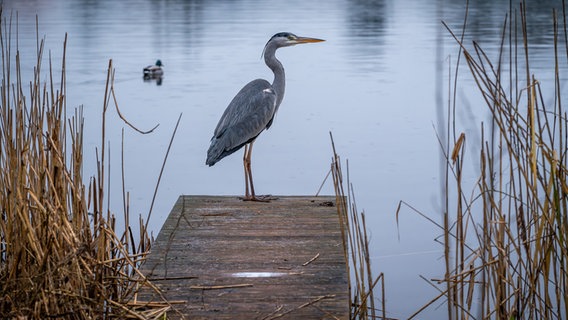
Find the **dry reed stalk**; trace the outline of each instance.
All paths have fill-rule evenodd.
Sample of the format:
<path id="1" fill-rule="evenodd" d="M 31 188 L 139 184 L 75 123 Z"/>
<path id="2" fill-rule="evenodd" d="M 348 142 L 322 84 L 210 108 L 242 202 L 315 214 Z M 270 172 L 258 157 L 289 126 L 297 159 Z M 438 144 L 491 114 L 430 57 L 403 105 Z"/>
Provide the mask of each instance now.
<path id="1" fill-rule="evenodd" d="M 12 52 L 12 28 L 6 19 L 0 19 L 0 41 L 2 62 L 0 125 L 0 317 L 34 319 L 57 318 L 133 318 L 144 319 L 161 317 L 167 310 L 167 304 L 156 307 L 154 312 L 142 310 L 152 307 L 133 303 L 131 299 L 137 283 L 147 281 L 138 270 L 150 245 L 150 239 L 141 219 L 140 240 L 134 241 L 130 225 L 126 225 L 123 234 L 116 234 L 115 220 L 105 201 L 105 136 L 104 117 L 112 90 L 112 65 L 110 62 L 103 110 L 102 139 L 97 176 L 91 178 L 89 187 L 84 186 L 82 170 L 83 156 L 83 120 L 82 108 L 77 108 L 68 120 L 66 113 L 65 52 L 67 36 L 63 45 L 63 55 L 60 81 L 54 81 L 55 76 L 50 58 L 47 82 L 41 82 L 44 41 L 37 39 L 37 62 L 29 89 L 24 88 L 18 48 Z"/>
<path id="2" fill-rule="evenodd" d="M 482 123 L 480 128 L 482 140 L 478 156 L 480 160 L 479 177 L 475 185 L 466 185 L 462 178 L 464 162 L 469 158 L 464 147 L 465 135 L 453 133 L 454 139 L 442 145 L 444 150 L 455 150 L 446 154 L 446 186 L 453 186 L 453 196 L 447 193 L 443 228 L 446 264 L 445 277 L 431 284 L 441 283 L 440 295 L 427 304 L 446 297 L 449 319 L 493 318 L 500 319 L 544 319 L 565 318 L 568 314 L 568 240 L 568 189 L 566 181 L 568 165 L 568 117 L 562 106 L 562 96 L 559 60 L 568 58 L 568 44 L 563 58 L 558 47 L 559 30 L 557 13 L 553 10 L 551 20 L 554 31 L 554 93 L 552 106 L 546 106 L 538 77 L 531 73 L 527 24 L 527 10 L 523 1 L 517 11 L 512 8 L 503 25 L 501 47 L 497 61 L 492 61 L 476 42 L 470 49 L 463 41 L 464 30 L 459 37 L 446 26 L 460 47 L 460 52 L 492 116 L 489 126 Z M 456 100 L 448 118 L 448 128 L 455 124 Z M 565 9 L 563 11 L 564 39 L 568 39 Z M 465 194 L 470 187 L 474 191 L 469 195 Z M 456 73 L 454 86 L 458 86 Z M 517 40 L 519 29 L 521 41 Z M 505 53 L 509 51 L 508 61 Z M 523 61 L 523 67 L 517 61 Z"/>
<path id="3" fill-rule="evenodd" d="M 367 236 L 367 232 L 364 213 L 358 213 L 354 198 L 354 192 L 347 176 L 347 197 L 345 193 L 343 176 L 340 158 L 336 151 L 332 135 L 330 134 L 333 152 L 333 159 L 331 165 L 331 170 L 336 197 L 336 204 L 342 237 L 344 253 L 348 276 L 350 295 L 350 315 L 351 319 L 372 319 L 377 318 L 375 304 L 375 296 L 374 292 L 377 284 L 381 282 L 381 318 L 386 319 L 384 276 L 382 273 L 377 277 L 373 277 L 371 267 L 371 261 L 369 253 L 369 240 Z"/>

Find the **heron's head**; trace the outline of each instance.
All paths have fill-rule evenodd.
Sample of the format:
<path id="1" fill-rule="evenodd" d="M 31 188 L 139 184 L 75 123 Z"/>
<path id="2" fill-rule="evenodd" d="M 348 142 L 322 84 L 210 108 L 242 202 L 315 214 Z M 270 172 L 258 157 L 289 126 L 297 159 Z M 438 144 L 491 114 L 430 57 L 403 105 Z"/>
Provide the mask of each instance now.
<path id="1" fill-rule="evenodd" d="M 271 38 L 266 44 L 263 53 L 268 46 L 273 46 L 276 48 L 291 46 L 298 44 L 307 43 L 312 43 L 326 41 L 324 40 L 315 38 L 305 37 L 301 37 L 289 32 L 280 32 L 271 37 Z"/>
<path id="2" fill-rule="evenodd" d="M 268 43 L 276 43 L 278 47 L 282 47 L 305 43 L 321 42 L 325 40 L 315 38 L 305 37 L 301 37 L 289 32 L 280 32 L 271 37 Z"/>

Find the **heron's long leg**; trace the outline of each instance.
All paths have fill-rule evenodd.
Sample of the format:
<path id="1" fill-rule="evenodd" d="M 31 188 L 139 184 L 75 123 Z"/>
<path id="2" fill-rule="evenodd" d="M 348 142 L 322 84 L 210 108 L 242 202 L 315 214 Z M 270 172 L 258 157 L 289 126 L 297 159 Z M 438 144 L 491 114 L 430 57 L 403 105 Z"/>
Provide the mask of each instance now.
<path id="1" fill-rule="evenodd" d="M 248 144 L 244 146 L 243 164 L 245 179 L 245 195 L 244 200 L 250 199 L 249 186 L 249 176 L 250 166 L 249 149 L 249 144 Z"/>
<path id="2" fill-rule="evenodd" d="M 245 146 L 245 153 L 243 159 L 245 175 L 245 183 L 246 191 L 245 196 L 242 200 L 249 201 L 256 201 L 267 202 L 270 200 L 263 197 L 257 198 L 255 194 L 252 175 L 251 164 L 252 151 L 253 141 Z M 250 194 L 249 191 L 249 185 L 250 187 Z"/>
<path id="3" fill-rule="evenodd" d="M 247 165 L 248 179 L 250 183 L 251 194 L 251 198 L 252 200 L 256 200 L 254 188 L 253 181 L 251 166 L 251 161 L 252 149 L 254 141 L 253 141 L 249 143 L 247 153 Z"/>
<path id="4" fill-rule="evenodd" d="M 244 168 L 245 174 L 245 183 L 246 191 L 245 196 L 242 200 L 249 201 L 253 201 L 268 202 L 272 199 L 276 199 L 267 196 L 263 196 L 257 197 L 254 190 L 253 180 L 251 166 L 251 162 L 253 141 L 246 145 L 245 146 L 245 153 L 243 159 Z M 250 194 L 249 191 L 249 185 L 250 187 Z"/>

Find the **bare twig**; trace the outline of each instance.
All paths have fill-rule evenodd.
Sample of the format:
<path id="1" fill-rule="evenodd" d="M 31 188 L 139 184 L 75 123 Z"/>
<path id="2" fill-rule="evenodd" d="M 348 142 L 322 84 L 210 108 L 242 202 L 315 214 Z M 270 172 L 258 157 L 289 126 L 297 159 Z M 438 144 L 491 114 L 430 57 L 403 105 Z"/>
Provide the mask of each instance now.
<path id="1" fill-rule="evenodd" d="M 126 119 L 121 112 L 119 107 L 118 104 L 114 89 L 114 77 L 113 75 L 111 84 L 110 91 L 111 92 L 117 113 L 122 120 L 130 127 L 134 130 L 142 134 L 148 134 L 154 131 L 159 125 L 160 124 L 156 124 L 152 129 L 145 131 L 139 129 L 132 124 Z"/>
<path id="2" fill-rule="evenodd" d="M 299 310 L 314 304 L 322 300 L 327 299 L 331 299 L 335 298 L 335 295 L 325 295 L 316 298 L 297 307 L 289 310 L 285 312 L 278 314 L 274 314 L 273 316 L 262 318 L 266 320 L 271 320 L 275 319 L 280 318 L 295 311 Z"/>
<path id="3" fill-rule="evenodd" d="M 302 266 L 306 266 L 313 262 L 314 261 L 320 256 L 320 253 L 317 253 L 315 256 L 308 261 L 302 264 Z"/>

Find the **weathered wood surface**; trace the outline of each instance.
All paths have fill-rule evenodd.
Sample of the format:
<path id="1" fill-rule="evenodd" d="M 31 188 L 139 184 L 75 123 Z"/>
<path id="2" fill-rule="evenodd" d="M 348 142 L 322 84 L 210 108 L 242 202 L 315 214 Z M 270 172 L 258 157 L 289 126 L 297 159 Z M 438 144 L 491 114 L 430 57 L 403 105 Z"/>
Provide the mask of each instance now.
<path id="1" fill-rule="evenodd" d="M 160 232 L 143 268 L 154 284 L 161 289 L 168 300 L 179 302 L 173 305 L 175 311 L 168 311 L 168 319 L 184 318 L 193 319 L 348 319 L 349 305 L 348 281 L 338 216 L 335 205 L 335 197 L 281 197 L 268 203 L 244 202 L 235 197 L 223 196 L 180 196 Z M 158 297 L 146 290 L 137 299 L 145 301 L 161 301 Z"/>

